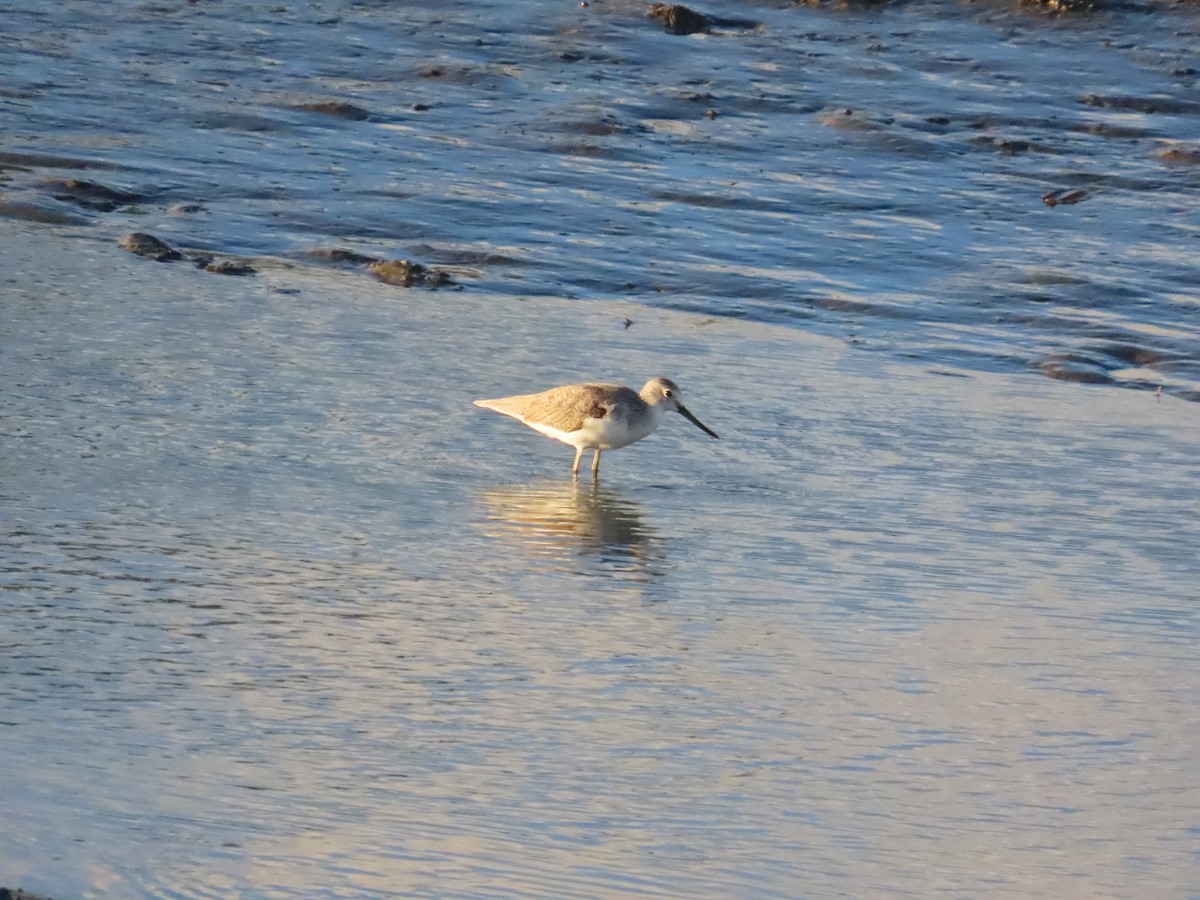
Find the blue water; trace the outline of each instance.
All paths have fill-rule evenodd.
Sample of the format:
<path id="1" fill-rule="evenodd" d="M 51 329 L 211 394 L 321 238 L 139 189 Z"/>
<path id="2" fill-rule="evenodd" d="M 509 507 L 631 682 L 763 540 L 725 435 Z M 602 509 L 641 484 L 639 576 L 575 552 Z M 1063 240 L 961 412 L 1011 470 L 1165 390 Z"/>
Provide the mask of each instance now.
<path id="1" fill-rule="evenodd" d="M 1200 897 L 1200 658 L 1200 491 L 1196 267 L 1196 8 L 1180 4 L 1054 18 L 1027 7 L 911 3 L 853 10 L 761 3 L 706 10 L 759 23 L 686 38 L 665 33 L 640 4 L 189 4 L 24 4 L 0 11 L 0 635 L 0 886 L 69 897 Z M 676 378 L 717 442 L 674 415 L 646 441 L 605 455 L 600 484 L 570 479 L 571 450 L 470 402 L 587 377 L 637 384 L 657 374 Z M 247 258 L 258 274 L 239 279 L 133 257 L 115 242 L 138 229 L 190 251 Z M 446 269 L 456 287 L 403 289 L 309 252 L 337 247 Z M 106 212 L 82 203 L 73 177 L 132 192 Z M 367 112 L 348 119 L 297 107 L 336 99 Z M 1087 189 L 1082 203 L 1045 207 L 1042 194 Z"/>
<path id="2" fill-rule="evenodd" d="M 848 10 L 769 3 L 740 4 L 722 12 L 758 24 L 689 36 L 670 35 L 633 2 L 557 2 L 477 3 L 456 11 L 437 3 L 185 4 L 105 8 L 86 3 L 26 3 L 5 11 L 0 118 L 6 151 L 45 154 L 114 168 L 69 171 L 54 165 L 4 166 L 8 199 L 57 208 L 44 178 L 84 177 L 136 193 L 142 200 L 105 214 L 63 207 L 113 238 L 136 228 L 186 247 L 312 262 L 305 252 L 336 247 L 448 267 L 469 288 L 502 297 L 544 295 L 639 302 L 805 328 L 901 357 L 1171 391 L 1190 398 L 1200 389 L 1197 217 L 1200 13 L 1190 4 L 1115 5 L 1108 11 L 1058 17 L 1004 4 L 909 3 Z M 366 118 L 353 121 L 299 107 L 333 100 L 351 104 Z M 1088 191 L 1082 203 L 1047 208 L 1041 195 L 1070 188 Z"/>

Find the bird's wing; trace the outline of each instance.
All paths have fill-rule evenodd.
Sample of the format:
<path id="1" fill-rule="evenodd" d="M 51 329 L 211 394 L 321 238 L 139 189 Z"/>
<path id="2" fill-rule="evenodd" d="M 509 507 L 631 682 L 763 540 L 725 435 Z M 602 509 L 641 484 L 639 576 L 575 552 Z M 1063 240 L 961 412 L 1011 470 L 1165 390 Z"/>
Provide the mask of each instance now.
<path id="1" fill-rule="evenodd" d="M 588 418 L 601 419 L 609 412 L 620 386 L 601 384 L 579 384 L 554 388 L 539 394 L 528 396 L 520 411 L 521 418 L 527 422 L 535 422 L 568 433 L 580 430 Z"/>
<path id="2" fill-rule="evenodd" d="M 542 425 L 564 433 L 572 433 L 580 430 L 588 419 L 602 419 L 611 414 L 615 404 L 622 400 L 633 404 L 640 402 L 637 393 L 628 388 L 613 384 L 591 383 L 560 386 L 540 393 L 474 401 L 476 405 L 513 417 L 532 426 Z"/>

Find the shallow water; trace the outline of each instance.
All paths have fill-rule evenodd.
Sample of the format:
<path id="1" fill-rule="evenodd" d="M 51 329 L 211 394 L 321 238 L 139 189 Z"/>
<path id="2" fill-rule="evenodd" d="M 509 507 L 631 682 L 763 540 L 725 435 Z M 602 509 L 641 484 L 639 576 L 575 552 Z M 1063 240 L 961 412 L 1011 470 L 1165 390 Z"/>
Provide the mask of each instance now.
<path id="1" fill-rule="evenodd" d="M 296 257 L 336 247 L 444 266 L 471 289 L 497 296 L 565 295 L 610 303 L 620 300 L 779 324 L 843 338 L 899 358 L 1164 390 L 1192 399 L 1200 395 L 1199 219 L 1194 198 L 1200 186 L 1200 11 L 1194 3 L 1115 4 L 1107 11 L 1057 17 L 1004 3 L 911 2 L 848 10 L 762 1 L 707 11 L 750 21 L 694 36 L 670 35 L 633 0 L 446 4 L 418 3 L 96 4 L 75 2 L 10 5 L 0 43 L 3 214 L 91 225 L 108 238 L 144 229 L 182 246 L 244 255 Z M 60 184 L 71 177 L 100 182 L 131 195 L 108 213 Z M 1043 193 L 1087 190 L 1083 202 L 1046 208 Z"/>
<path id="2" fill-rule="evenodd" d="M 401 291 L 345 273 L 267 267 L 256 279 L 229 279 L 116 254 L 106 240 L 0 221 L 5 257 L 0 375 L 7 386 L 0 427 L 0 552 L 5 628 L 0 643 L 0 882 L 63 897 L 371 896 L 815 896 L 1179 897 L 1200 894 L 1197 558 L 1200 500 L 1197 406 L 1174 397 L 901 362 L 790 328 L 545 297 L 502 304 L 486 293 Z M 553 383 L 574 370 L 610 377 L 664 371 L 679 378 L 691 408 L 723 437 L 714 442 L 677 416 L 639 445 L 606 455 L 600 485 L 569 480 L 570 451 L 468 401 Z"/>
<path id="3" fill-rule="evenodd" d="M 0 603 L 0 882 L 62 897 L 607 896 L 1200 897 L 1199 462 L 1200 312 L 1196 288 L 1200 10 L 1185 3 L 1054 18 L 1004 5 L 913 2 L 857 11 L 760 2 L 710 10 L 759 23 L 680 38 L 645 18 L 641 2 L 568 3 L 25 4 L 5 6 L 0 45 Z M 625 381 L 675 376 L 718 442 L 676 417 L 645 443 L 606 456 L 600 485 L 569 480 L 571 452 L 469 402 L 586 377 Z M 464 289 L 403 291 L 308 254 L 335 247 L 442 266 Z M 132 258 L 114 242 L 136 229 L 186 248 L 252 257 L 259 275 L 237 280 Z M 115 204 L 62 182 L 71 177 L 129 192 Z M 1085 188 L 1081 203 L 1045 207 L 1045 192 Z M 300 107 L 333 100 L 356 104 L 345 117 Z M 1162 397 L 1062 379 L 1164 389 Z"/>

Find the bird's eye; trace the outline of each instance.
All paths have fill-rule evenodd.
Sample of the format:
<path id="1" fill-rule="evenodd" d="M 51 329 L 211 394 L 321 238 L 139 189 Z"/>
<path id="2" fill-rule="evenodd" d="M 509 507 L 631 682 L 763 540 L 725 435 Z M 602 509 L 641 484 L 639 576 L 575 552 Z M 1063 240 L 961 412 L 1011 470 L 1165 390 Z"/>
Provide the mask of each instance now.
<path id="1" fill-rule="evenodd" d="M 663 393 L 664 397 L 669 398 L 673 396 L 672 390 L 668 389 L 664 389 Z"/>

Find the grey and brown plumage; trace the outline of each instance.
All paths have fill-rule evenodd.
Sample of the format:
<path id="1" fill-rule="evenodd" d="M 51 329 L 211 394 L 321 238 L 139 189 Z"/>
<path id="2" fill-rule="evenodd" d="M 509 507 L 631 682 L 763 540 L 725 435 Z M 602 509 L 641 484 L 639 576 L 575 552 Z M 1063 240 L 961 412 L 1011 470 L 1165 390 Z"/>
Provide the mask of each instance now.
<path id="1" fill-rule="evenodd" d="M 646 383 L 640 392 L 616 384 L 592 383 L 565 385 L 538 393 L 475 401 L 475 405 L 512 417 L 545 435 L 577 448 L 571 474 L 577 475 L 583 451 L 590 449 L 595 451 L 592 467 L 593 477 L 597 477 L 601 451 L 624 447 L 647 436 L 657 428 L 665 411 L 676 411 L 715 439 L 718 435 L 702 423 L 683 405 L 679 386 L 668 378 L 655 378 Z"/>

